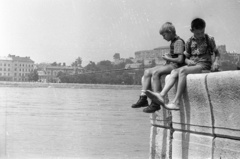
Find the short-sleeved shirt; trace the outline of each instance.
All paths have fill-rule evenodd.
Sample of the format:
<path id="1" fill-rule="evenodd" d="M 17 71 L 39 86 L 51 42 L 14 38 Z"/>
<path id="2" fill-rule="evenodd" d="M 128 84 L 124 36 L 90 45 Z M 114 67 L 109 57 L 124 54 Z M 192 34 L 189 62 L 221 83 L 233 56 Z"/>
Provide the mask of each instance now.
<path id="1" fill-rule="evenodd" d="M 185 51 L 185 46 L 182 40 L 179 39 L 175 41 L 174 46 L 174 54 L 181 55 L 183 55 L 184 49 Z"/>
<path id="2" fill-rule="evenodd" d="M 195 61 L 196 62 L 211 62 L 211 56 L 213 52 L 214 49 L 216 49 L 216 44 L 214 38 L 210 36 L 205 34 L 206 35 L 202 38 L 201 39 L 197 39 L 193 36 L 186 42 L 185 46 L 186 50 L 185 49 L 184 55 L 191 60 Z"/>
<path id="3" fill-rule="evenodd" d="M 172 58 L 177 58 L 179 55 L 183 55 L 183 53 L 185 49 L 185 44 L 184 40 L 182 40 L 179 36 L 175 36 L 175 38 L 171 41 L 170 48 L 170 54 Z M 173 65 L 174 65 L 175 68 L 180 67 L 184 65 L 184 63 L 180 64 L 173 62 L 168 62 Z"/>
<path id="4" fill-rule="evenodd" d="M 185 49 L 185 44 L 183 40 L 178 36 L 177 36 L 171 41 L 170 48 L 170 54 L 172 58 L 177 58 L 179 54 L 183 54 L 183 53 Z"/>

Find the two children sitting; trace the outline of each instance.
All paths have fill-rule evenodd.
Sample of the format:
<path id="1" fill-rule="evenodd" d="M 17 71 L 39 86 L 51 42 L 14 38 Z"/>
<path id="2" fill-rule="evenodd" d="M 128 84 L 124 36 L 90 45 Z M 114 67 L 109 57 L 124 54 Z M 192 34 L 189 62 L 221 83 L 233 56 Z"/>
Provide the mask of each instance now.
<path id="1" fill-rule="evenodd" d="M 169 62 L 167 65 L 161 66 L 156 67 L 145 71 L 144 75 L 142 78 L 142 92 L 139 101 L 135 104 L 132 105 L 132 108 L 146 107 L 143 111 L 147 113 L 152 113 L 160 109 L 160 105 L 167 109 L 172 110 L 179 110 L 180 102 L 179 100 L 182 95 L 186 85 L 186 78 L 188 74 L 200 73 L 204 70 L 210 70 L 214 71 L 219 69 L 219 59 L 220 55 L 218 50 L 216 46 L 214 38 L 206 34 L 205 35 L 205 30 L 206 24 L 204 20 L 199 18 L 197 18 L 192 21 L 191 26 L 191 31 L 194 35 L 190 38 L 189 38 L 185 45 L 185 51 L 184 48 L 184 41 L 177 36 L 174 26 L 168 22 L 163 25 L 160 31 L 160 33 L 167 41 L 171 41 L 170 48 L 170 55 L 164 55 L 162 58 Z M 177 81 L 177 91 L 174 99 L 167 104 L 166 105 L 164 101 L 164 97 L 168 92 L 172 88 Z M 163 89 L 161 89 L 160 76 L 164 74 L 170 74 L 169 78 L 166 81 L 165 85 Z M 148 107 L 147 97 L 148 97 L 153 101 Z M 212 62 L 212 55 L 215 54 L 215 58 Z M 148 87 L 152 87 L 152 92 L 150 88 Z"/>

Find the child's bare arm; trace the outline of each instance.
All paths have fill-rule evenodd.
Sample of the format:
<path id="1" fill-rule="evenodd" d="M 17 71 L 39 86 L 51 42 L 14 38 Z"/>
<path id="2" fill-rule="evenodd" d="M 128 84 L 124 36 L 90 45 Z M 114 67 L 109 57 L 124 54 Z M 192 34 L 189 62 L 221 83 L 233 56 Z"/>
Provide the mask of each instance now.
<path id="1" fill-rule="evenodd" d="M 179 56 L 175 57 L 177 58 L 173 57 L 175 58 L 172 57 L 168 54 L 163 55 L 163 59 L 164 59 L 171 62 L 178 63 L 183 63 L 184 61 L 184 55 L 183 57 L 184 48 L 185 46 L 183 41 L 181 40 L 177 40 L 174 44 L 174 54 Z"/>
<path id="2" fill-rule="evenodd" d="M 178 55 L 178 57 L 177 58 L 173 58 L 169 55 L 168 54 L 164 54 L 162 57 L 164 60 L 177 63 L 183 63 L 184 62 L 183 59 L 184 61 L 184 56 L 182 55 Z"/>
<path id="3" fill-rule="evenodd" d="M 212 71 L 217 71 L 219 68 L 219 64 L 220 54 L 217 48 L 216 47 L 213 51 L 215 54 L 215 58 L 212 65 Z"/>

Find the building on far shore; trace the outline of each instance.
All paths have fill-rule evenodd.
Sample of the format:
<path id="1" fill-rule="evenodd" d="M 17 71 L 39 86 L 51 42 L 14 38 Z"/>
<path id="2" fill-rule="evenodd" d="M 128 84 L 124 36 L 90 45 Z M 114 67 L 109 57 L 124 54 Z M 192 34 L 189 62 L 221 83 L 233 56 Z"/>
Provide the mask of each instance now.
<path id="1" fill-rule="evenodd" d="M 121 58 L 120 57 L 120 53 L 115 53 L 113 57 L 114 61 L 113 64 L 116 65 L 120 64 L 121 63 L 125 62 L 125 59 Z"/>
<path id="2" fill-rule="evenodd" d="M 66 74 L 69 75 L 79 74 L 83 72 L 83 68 L 81 67 L 65 66 L 56 66 L 46 65 L 40 68 L 38 68 L 39 81 L 42 82 L 52 82 L 56 83 L 60 82 L 60 79 L 58 78 L 58 74 L 61 72 Z"/>
<path id="3" fill-rule="evenodd" d="M 138 68 L 142 67 L 143 64 L 145 68 L 146 67 L 149 67 L 153 65 L 153 62 L 156 65 L 161 65 L 165 64 L 165 60 L 162 59 L 162 55 L 166 53 L 169 53 L 170 49 L 169 46 L 161 46 L 163 47 L 159 47 L 152 50 L 144 50 L 135 52 L 135 58 L 131 61 L 135 62 L 131 64 L 128 64 L 124 67 L 129 69 L 132 68 Z"/>
<path id="4" fill-rule="evenodd" d="M 165 64 L 165 60 L 162 59 L 162 55 L 170 52 L 170 50 L 169 46 L 162 46 L 164 47 L 159 47 L 152 50 L 147 50 L 139 51 L 135 52 L 135 57 L 134 62 L 133 64 L 129 64 L 124 68 L 136 68 L 136 67 L 140 68 L 142 63 L 143 65 L 144 63 L 144 67 L 151 67 L 154 61 L 155 63 L 155 65 L 160 65 Z M 240 55 L 239 53 L 235 53 L 227 52 L 226 49 L 226 45 L 218 45 L 217 47 L 219 51 L 221 56 L 220 61 L 220 70 L 224 71 L 227 70 L 235 70 L 240 69 Z"/>
<path id="5" fill-rule="evenodd" d="M 222 71 L 231 70 L 236 70 L 240 69 L 240 53 L 235 53 L 234 51 L 234 53 L 226 51 L 226 47 L 225 45 L 222 45 L 218 46 L 218 49 L 220 53 L 220 68 Z"/>
<path id="6" fill-rule="evenodd" d="M 153 62 L 154 60 L 156 65 L 160 65 L 165 63 L 165 60 L 162 59 L 162 55 L 166 53 L 169 53 L 170 49 L 169 46 L 162 46 L 164 47 L 159 47 L 152 50 L 147 50 L 139 51 L 135 52 L 135 60 L 139 62 L 142 61 L 145 63 L 143 64 L 147 66 L 152 64 L 152 60 Z"/>
<path id="7" fill-rule="evenodd" d="M 0 81 L 28 81 L 28 75 L 34 68 L 34 61 L 29 58 L 31 57 L 21 57 L 9 54 L 7 57 L 0 57 Z"/>

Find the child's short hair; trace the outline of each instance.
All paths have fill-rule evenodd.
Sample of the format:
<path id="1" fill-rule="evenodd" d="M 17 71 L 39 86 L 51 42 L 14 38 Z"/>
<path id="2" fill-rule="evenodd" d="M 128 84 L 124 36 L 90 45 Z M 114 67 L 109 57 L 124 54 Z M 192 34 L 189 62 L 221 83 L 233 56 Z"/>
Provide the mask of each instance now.
<path id="1" fill-rule="evenodd" d="M 206 24 L 204 20 L 200 18 L 198 18 L 194 19 L 191 23 L 191 27 L 192 31 L 194 29 L 200 30 L 198 29 L 204 29 L 206 26 Z"/>
<path id="2" fill-rule="evenodd" d="M 175 35 L 176 31 L 174 26 L 171 22 L 167 22 L 163 24 L 159 32 L 160 32 L 161 36 L 162 34 L 167 32 L 168 33 L 174 33 Z"/>

